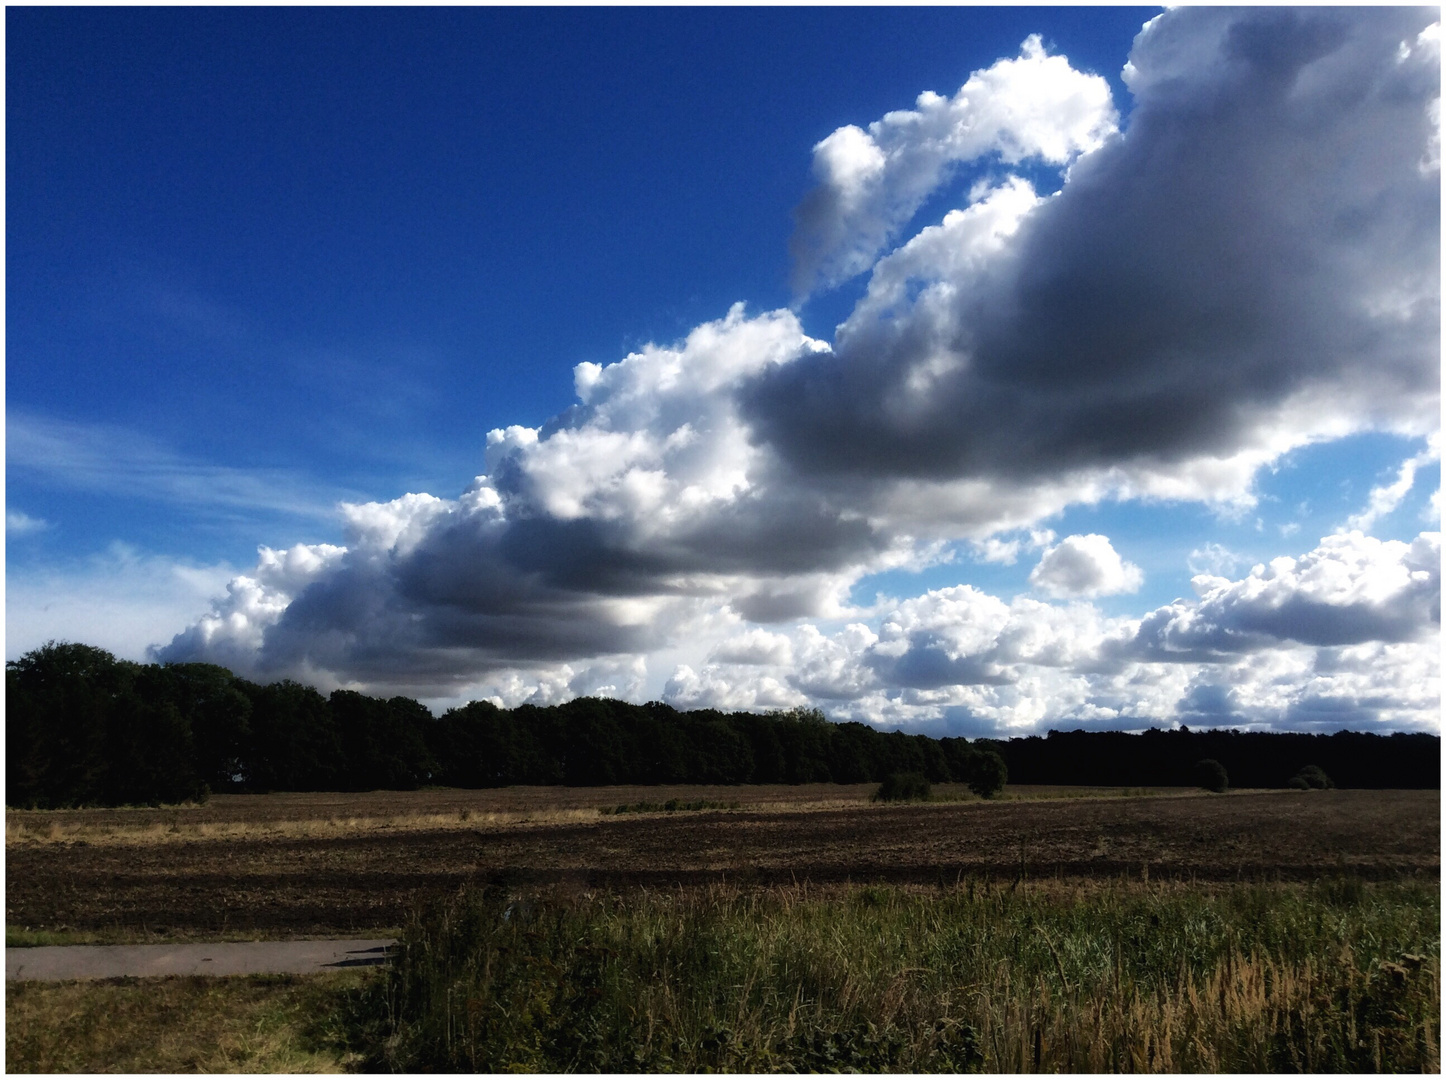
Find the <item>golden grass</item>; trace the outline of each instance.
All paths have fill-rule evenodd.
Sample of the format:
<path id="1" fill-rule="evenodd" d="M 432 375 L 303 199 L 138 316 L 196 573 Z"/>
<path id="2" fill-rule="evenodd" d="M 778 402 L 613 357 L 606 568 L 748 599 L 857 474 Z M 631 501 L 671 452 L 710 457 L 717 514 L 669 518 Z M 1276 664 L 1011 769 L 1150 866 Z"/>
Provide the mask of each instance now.
<path id="1" fill-rule="evenodd" d="M 1251 954 L 1231 954 L 1202 978 L 1183 977 L 1148 994 L 1117 984 L 1061 994 L 1041 978 L 1012 985 L 1008 966 L 1000 965 L 994 987 L 978 995 L 990 1072 L 1195 1072 L 1279 1071 L 1283 1051 L 1293 1072 L 1337 1071 L 1340 1059 L 1339 1030 L 1344 1017 L 1346 1042 L 1369 1045 L 1371 1071 L 1382 1072 L 1387 1064 L 1380 1030 L 1360 1041 L 1352 1013 L 1339 1008 L 1342 986 L 1363 989 L 1373 973 L 1355 968 L 1346 949 L 1340 966 L 1319 964 L 1307 957 L 1294 964 Z M 1391 1030 L 1385 1042 L 1412 1043 L 1424 1072 L 1439 1072 L 1438 1024 L 1426 1018 L 1411 1031 Z M 1439 989 L 1439 960 L 1428 957 L 1415 983 L 1430 992 Z M 1439 1017 L 1439 995 L 1431 996 Z"/>
<path id="2" fill-rule="evenodd" d="M 41 824 L 6 819 L 6 845 L 41 845 L 85 843 L 115 845 L 149 845 L 203 841 L 266 841 L 352 837 L 386 833 L 427 832 L 515 826 L 567 824 L 599 820 L 603 811 L 595 808 L 522 811 L 460 811 L 448 813 L 404 813 L 392 815 L 329 815 L 325 817 L 263 821 L 188 821 L 179 813 L 171 823 L 153 821 L 144 823 L 102 822 L 57 818 Z"/>
<path id="3" fill-rule="evenodd" d="M 6 984 L 6 1072 L 213 1073 L 296 1073 L 341 1072 L 350 1064 L 337 1029 L 338 1004 L 345 993 L 362 985 L 367 975 L 350 973 L 309 976 L 256 976 L 232 978 L 176 977 L 50 983 L 20 982 Z"/>
<path id="4" fill-rule="evenodd" d="M 422 792 L 296 793 L 256 796 L 219 796 L 204 806 L 59 810 L 7 810 L 5 835 L 6 847 L 88 844 L 145 846 L 206 841 L 321 840 L 384 834 L 573 824 L 597 821 L 617 806 L 641 801 L 662 803 L 668 799 L 725 803 L 742 813 L 793 813 L 867 809 L 876 785 L 637 787 L 564 789 L 519 788 L 466 791 L 443 789 Z M 1200 795 L 1199 790 L 1036 786 L 1017 786 L 1006 789 L 1002 801 L 1021 802 L 1064 799 L 1101 799 Z M 935 785 L 935 802 L 978 801 L 962 784 Z"/>

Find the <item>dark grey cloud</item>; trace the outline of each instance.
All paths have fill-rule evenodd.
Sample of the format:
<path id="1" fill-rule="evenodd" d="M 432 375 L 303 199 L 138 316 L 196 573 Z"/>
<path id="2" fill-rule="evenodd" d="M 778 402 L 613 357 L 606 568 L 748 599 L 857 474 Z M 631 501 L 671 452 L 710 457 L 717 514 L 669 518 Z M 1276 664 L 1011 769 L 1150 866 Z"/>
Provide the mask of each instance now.
<path id="1" fill-rule="evenodd" d="M 1428 106 L 1438 93 L 1438 61 L 1425 44 L 1399 56 L 1439 14 L 1433 9 L 1177 9 L 1164 14 L 1138 40 L 1127 77 L 1137 99 L 1127 132 L 1074 163 L 1065 188 L 1025 217 L 1014 240 L 985 266 L 940 263 L 937 277 L 955 289 L 952 303 L 932 298 L 842 327 L 835 352 L 764 372 L 742 392 L 756 434 L 806 473 L 946 479 L 977 476 L 1028 478 L 1123 465 L 1171 466 L 1202 457 L 1220 457 L 1330 421 L 1432 426 L 1439 386 L 1439 172 L 1421 166 L 1436 131 Z M 927 371 L 923 392 L 909 389 Z"/>
<path id="2" fill-rule="evenodd" d="M 867 660 L 884 685 L 920 689 L 933 689 L 946 686 L 984 685 L 1009 685 L 1017 681 L 1017 672 L 996 662 L 993 648 L 984 654 L 958 655 L 945 643 L 920 635 L 911 635 L 907 651 L 897 656 L 874 653 Z"/>
<path id="3" fill-rule="evenodd" d="M 1176 718 L 1185 725 L 1220 727 L 1238 726 L 1248 723 L 1250 718 L 1240 710 L 1235 689 L 1230 686 L 1207 682 L 1200 682 L 1191 687 L 1176 705 Z"/>

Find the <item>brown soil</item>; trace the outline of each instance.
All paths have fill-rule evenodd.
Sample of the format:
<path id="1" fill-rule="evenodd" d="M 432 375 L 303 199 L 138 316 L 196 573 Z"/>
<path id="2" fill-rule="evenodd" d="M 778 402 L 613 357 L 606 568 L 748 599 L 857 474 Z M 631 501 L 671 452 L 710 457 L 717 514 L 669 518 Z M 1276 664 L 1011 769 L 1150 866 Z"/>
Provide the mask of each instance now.
<path id="1" fill-rule="evenodd" d="M 1439 875 L 1440 794 L 1435 791 L 1358 791 L 1235 793 L 1227 796 L 1072 798 L 869 805 L 871 786 L 801 788 L 615 788 L 216 797 L 205 808 L 7 813 L 7 925 L 39 929 L 135 928 L 155 932 L 287 935 L 349 933 L 401 925 L 417 902 L 469 883 L 497 881 L 587 889 L 738 883 L 877 881 L 950 884 L 961 878 L 1145 877 L 1211 881 L 1307 879 L 1343 872 L 1376 879 L 1410 874 Z M 597 808 L 670 798 L 738 803 L 742 810 L 602 816 Z M 230 833 L 207 836 L 202 825 Z"/>

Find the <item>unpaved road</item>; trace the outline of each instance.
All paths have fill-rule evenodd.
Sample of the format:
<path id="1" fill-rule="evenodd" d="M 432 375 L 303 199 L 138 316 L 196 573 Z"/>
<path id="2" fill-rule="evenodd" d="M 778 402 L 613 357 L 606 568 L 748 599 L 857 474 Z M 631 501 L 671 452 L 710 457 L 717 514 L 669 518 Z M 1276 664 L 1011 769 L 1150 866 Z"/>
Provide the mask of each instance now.
<path id="1" fill-rule="evenodd" d="M 197 975 L 308 974 L 384 964 L 387 949 L 396 943 L 393 939 L 345 940 L 312 940 L 183 944 L 84 946 L 53 946 L 6 949 L 6 980 L 52 981 L 136 976 Z"/>

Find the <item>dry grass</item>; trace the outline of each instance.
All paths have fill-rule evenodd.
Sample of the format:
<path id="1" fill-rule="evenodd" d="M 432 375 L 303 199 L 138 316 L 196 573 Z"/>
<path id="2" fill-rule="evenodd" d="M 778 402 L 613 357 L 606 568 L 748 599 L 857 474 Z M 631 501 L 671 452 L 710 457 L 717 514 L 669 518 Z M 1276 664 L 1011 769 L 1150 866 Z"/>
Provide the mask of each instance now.
<path id="1" fill-rule="evenodd" d="M 239 821 L 191 820 L 178 811 L 171 821 L 89 821 L 56 817 L 44 822 L 6 820 L 6 844 L 15 846 L 89 844 L 138 846 L 205 841 L 258 841 L 323 840 L 393 833 L 469 830 L 526 825 L 555 825 L 594 821 L 603 813 L 593 808 L 523 811 L 471 811 L 466 809 L 448 813 L 404 813 L 378 816 L 340 815 L 312 818 L 287 818 L 270 821 Z M 74 812 L 50 811 L 57 816 Z"/>
<path id="2" fill-rule="evenodd" d="M 506 892 L 464 893 L 408 928 L 394 970 L 368 990 L 370 1023 L 363 1028 L 369 1066 L 407 1071 L 664 1071 L 1145 1072 L 1440 1071 L 1439 894 L 1423 883 L 1366 883 L 1349 878 L 1312 885 L 1041 883 L 1037 886 L 920 891 L 870 885 L 820 892 L 807 886 L 654 893 L 619 901 L 602 895 L 550 899 Z"/>
<path id="3" fill-rule="evenodd" d="M 363 985 L 366 976 L 351 974 L 230 978 L 178 977 L 49 983 L 23 982 L 6 984 L 6 1070 L 11 1073 L 142 1072 L 256 1073 L 341 1072 L 349 1063 L 338 1030 L 338 1002 L 344 993 Z"/>
<path id="4" fill-rule="evenodd" d="M 323 793 L 277 793 L 265 795 L 218 795 L 203 805 L 48 810 L 6 810 L 6 847 L 63 844 L 147 845 L 201 841 L 323 839 L 398 833 L 566 824 L 592 821 L 620 805 L 710 802 L 762 813 L 833 811 L 866 807 L 878 785 L 727 785 L 622 786 L 594 788 L 528 787 L 476 790 L 434 789 L 412 792 Z M 1006 789 L 1001 801 L 1204 796 L 1199 789 L 1074 787 L 1015 785 Z M 934 801 L 941 803 L 979 801 L 963 784 L 934 785 Z"/>
<path id="5" fill-rule="evenodd" d="M 1309 956 L 1296 963 L 1249 955 L 1231 954 L 1201 978 L 1186 977 L 1149 995 L 1105 985 L 1088 994 L 1053 992 L 1043 979 L 1011 982 L 1009 966 L 999 966 L 994 989 L 984 994 L 991 1072 L 1279 1072 L 1341 1071 L 1341 1046 L 1365 1051 L 1371 1072 L 1394 1071 L 1386 1045 L 1397 1042 L 1413 1052 L 1408 1063 L 1428 1073 L 1439 1072 L 1439 964 L 1439 958 L 1426 958 L 1412 983 L 1427 993 L 1428 1015 L 1402 1028 L 1357 1032 L 1355 1011 L 1340 1006 L 1354 988 L 1359 997 L 1378 973 L 1355 966 L 1347 948 L 1337 963 L 1319 963 Z"/>

